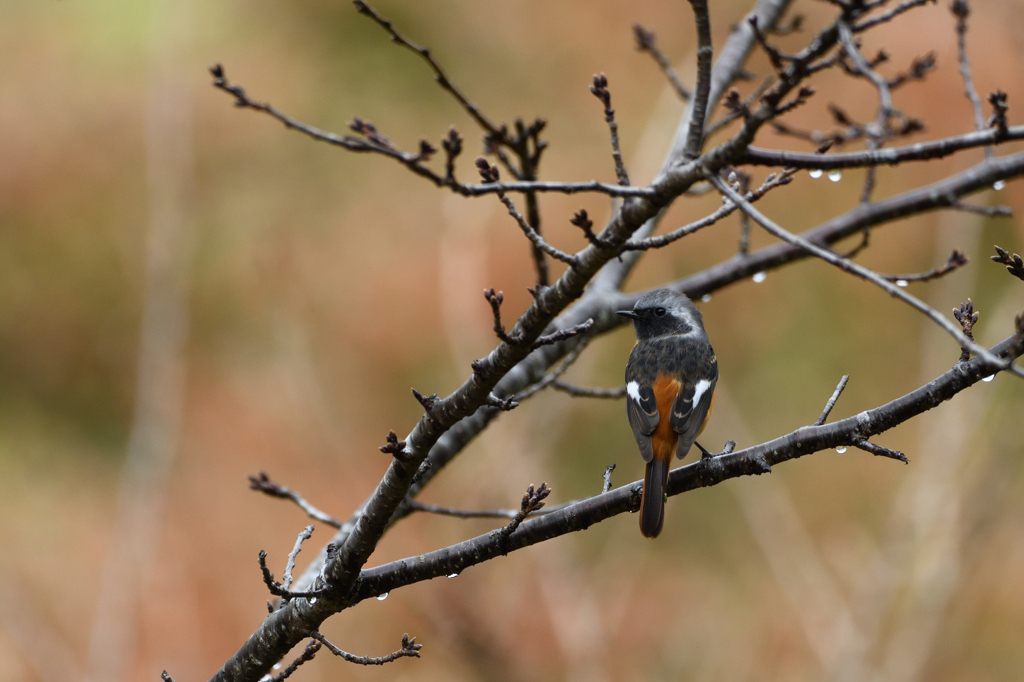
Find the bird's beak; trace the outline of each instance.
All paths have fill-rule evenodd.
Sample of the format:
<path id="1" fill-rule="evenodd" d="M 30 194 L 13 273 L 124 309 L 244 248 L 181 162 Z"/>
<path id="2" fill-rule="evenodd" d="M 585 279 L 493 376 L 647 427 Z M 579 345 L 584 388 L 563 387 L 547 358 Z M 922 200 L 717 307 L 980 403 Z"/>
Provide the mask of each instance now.
<path id="1" fill-rule="evenodd" d="M 638 319 L 639 315 L 631 310 L 616 311 L 618 312 L 616 314 L 620 315 L 634 319 Z"/>

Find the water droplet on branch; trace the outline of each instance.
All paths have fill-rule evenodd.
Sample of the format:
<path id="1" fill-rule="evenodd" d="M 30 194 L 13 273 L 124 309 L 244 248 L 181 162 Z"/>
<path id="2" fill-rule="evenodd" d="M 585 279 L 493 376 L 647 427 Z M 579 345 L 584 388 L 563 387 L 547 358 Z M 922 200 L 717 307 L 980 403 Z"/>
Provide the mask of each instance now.
<path id="1" fill-rule="evenodd" d="M 983 378 L 982 381 L 986 382 L 990 382 L 994 379 L 994 375 L 990 375 L 988 376 Z"/>
<path id="2" fill-rule="evenodd" d="M 712 299 L 711 294 L 706 294 L 702 296 L 700 300 L 705 303 L 709 302 Z"/>
<path id="3" fill-rule="evenodd" d="M 829 180 L 833 182 L 839 182 L 842 176 L 842 171 L 837 169 L 829 171 L 828 176 Z"/>
<path id="4" fill-rule="evenodd" d="M 808 171 L 809 178 L 816 179 L 820 178 L 823 174 L 823 170 L 819 169 L 812 169 Z"/>
<path id="5" fill-rule="evenodd" d="M 847 446 L 840 446 L 836 448 L 836 452 L 841 454 L 846 452 L 847 450 Z"/>
<path id="6" fill-rule="evenodd" d="M 385 593 L 378 595 L 377 598 L 378 601 L 382 601 L 386 599 L 390 593 L 386 592 Z"/>
<path id="7" fill-rule="evenodd" d="M 753 283 L 761 283 L 765 281 L 767 274 L 764 270 L 756 273 L 752 276 Z"/>
<path id="8" fill-rule="evenodd" d="M 899 279 L 895 281 L 896 286 L 903 288 L 908 286 L 908 281 L 903 279 Z"/>
<path id="9" fill-rule="evenodd" d="M 997 180 L 993 185 L 993 189 L 997 191 L 999 191 L 1005 188 L 1006 184 L 1007 183 L 1003 180 Z"/>

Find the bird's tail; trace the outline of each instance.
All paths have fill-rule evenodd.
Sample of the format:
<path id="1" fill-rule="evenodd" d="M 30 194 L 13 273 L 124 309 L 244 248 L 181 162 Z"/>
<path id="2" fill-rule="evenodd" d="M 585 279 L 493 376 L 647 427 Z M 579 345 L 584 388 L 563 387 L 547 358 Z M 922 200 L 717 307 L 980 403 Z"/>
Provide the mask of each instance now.
<path id="1" fill-rule="evenodd" d="M 643 535 L 649 538 L 654 538 L 658 536 L 662 528 L 664 516 L 665 497 L 670 459 L 662 461 L 656 458 L 647 463 L 640 512 L 640 528 Z"/>

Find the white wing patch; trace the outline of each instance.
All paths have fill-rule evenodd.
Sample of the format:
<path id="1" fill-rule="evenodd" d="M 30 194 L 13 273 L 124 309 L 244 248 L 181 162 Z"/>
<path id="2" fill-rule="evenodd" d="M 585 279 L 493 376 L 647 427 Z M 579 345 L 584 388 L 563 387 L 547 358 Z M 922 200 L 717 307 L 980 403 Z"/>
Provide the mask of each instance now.
<path id="1" fill-rule="evenodd" d="M 626 386 L 627 395 L 638 403 L 642 402 L 639 392 L 639 386 L 638 382 L 634 381 L 629 381 Z"/>
<path id="2" fill-rule="evenodd" d="M 710 386 L 710 382 L 706 380 L 699 380 L 695 386 L 692 405 L 694 409 L 699 403 L 701 398 Z M 629 387 L 627 385 L 627 392 L 629 391 Z"/>

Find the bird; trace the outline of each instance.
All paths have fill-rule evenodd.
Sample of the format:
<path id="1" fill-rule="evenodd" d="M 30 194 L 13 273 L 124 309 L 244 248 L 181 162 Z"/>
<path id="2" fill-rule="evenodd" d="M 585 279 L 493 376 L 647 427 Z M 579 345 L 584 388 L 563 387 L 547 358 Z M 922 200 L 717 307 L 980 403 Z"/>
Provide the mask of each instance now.
<path id="1" fill-rule="evenodd" d="M 647 538 L 656 538 L 662 530 L 669 468 L 673 452 L 680 459 L 685 457 L 706 425 L 712 412 L 718 375 L 717 358 L 704 328 L 702 315 L 686 296 L 669 289 L 658 289 L 641 296 L 631 309 L 616 312 L 633 320 L 637 341 L 629 357 L 625 371 L 627 416 L 642 457 L 646 464 L 640 514 L 640 532 Z M 710 457 L 710 453 L 698 444 L 703 456 Z"/>

